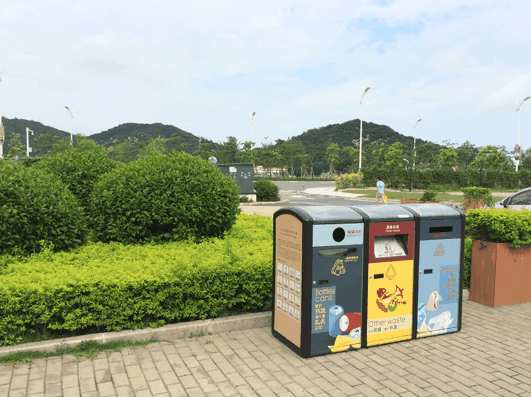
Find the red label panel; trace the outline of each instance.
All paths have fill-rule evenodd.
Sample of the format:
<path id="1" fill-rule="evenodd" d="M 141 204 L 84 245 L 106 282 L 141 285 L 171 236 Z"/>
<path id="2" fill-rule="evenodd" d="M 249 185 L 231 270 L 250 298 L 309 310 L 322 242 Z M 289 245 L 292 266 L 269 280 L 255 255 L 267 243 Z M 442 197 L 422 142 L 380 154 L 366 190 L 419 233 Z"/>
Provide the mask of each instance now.
<path id="1" fill-rule="evenodd" d="M 413 260 L 414 254 L 414 237 L 415 221 L 409 221 L 403 222 L 397 221 L 392 222 L 387 222 L 371 223 L 369 229 L 369 263 L 375 263 L 393 261 Z M 389 236 L 394 236 L 397 235 L 407 235 L 407 256 L 398 256 L 383 258 L 377 258 L 375 255 L 375 245 L 376 237 Z"/>

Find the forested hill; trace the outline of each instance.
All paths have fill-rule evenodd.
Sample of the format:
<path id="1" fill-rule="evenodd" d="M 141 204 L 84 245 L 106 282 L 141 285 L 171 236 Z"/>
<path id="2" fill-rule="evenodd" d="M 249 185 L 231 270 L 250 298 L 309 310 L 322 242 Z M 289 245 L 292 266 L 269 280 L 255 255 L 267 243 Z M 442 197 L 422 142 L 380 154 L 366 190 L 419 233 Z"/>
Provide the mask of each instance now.
<path id="1" fill-rule="evenodd" d="M 341 147 L 348 146 L 353 146 L 353 140 L 359 141 L 360 128 L 360 119 L 355 119 L 339 124 L 333 124 L 323 127 L 311 129 L 298 136 L 293 137 L 293 139 L 300 140 L 307 148 L 313 145 L 317 147 L 321 146 L 325 146 L 327 142 L 336 143 Z M 374 144 L 384 143 L 390 145 L 396 142 L 400 142 L 406 147 L 413 147 L 413 136 L 405 136 L 395 131 L 391 128 L 385 125 L 381 125 L 370 122 L 363 122 L 363 144 L 369 143 Z M 427 142 L 417 138 L 417 145 Z M 410 133 L 414 134 L 413 127 Z"/>
<path id="2" fill-rule="evenodd" d="M 55 136 L 60 138 L 70 140 L 70 133 L 51 127 L 45 125 L 39 122 L 31 120 L 13 118 L 13 119 L 2 117 L 3 125 L 5 129 L 5 139 L 3 151 L 5 156 L 9 151 L 13 143 L 12 138 L 14 133 L 18 136 L 18 140 L 23 146 L 25 151 L 26 145 L 26 128 L 28 128 L 34 132 L 34 134 L 30 136 L 30 147 L 32 147 L 32 151 L 31 156 L 40 156 L 45 154 L 46 150 L 44 150 L 35 144 L 35 138 L 45 135 Z"/>
<path id="3" fill-rule="evenodd" d="M 89 138 L 106 147 L 112 146 L 125 140 L 129 139 L 134 142 L 142 142 L 147 144 L 151 138 L 156 138 L 161 137 L 167 139 L 181 137 L 180 144 L 185 144 L 184 150 L 190 154 L 198 149 L 199 137 L 198 137 L 175 126 L 158 123 L 150 124 L 125 123 L 100 133 L 90 135 Z M 211 149 L 215 149 L 218 145 L 210 141 L 203 138 L 201 143 L 212 143 Z"/>

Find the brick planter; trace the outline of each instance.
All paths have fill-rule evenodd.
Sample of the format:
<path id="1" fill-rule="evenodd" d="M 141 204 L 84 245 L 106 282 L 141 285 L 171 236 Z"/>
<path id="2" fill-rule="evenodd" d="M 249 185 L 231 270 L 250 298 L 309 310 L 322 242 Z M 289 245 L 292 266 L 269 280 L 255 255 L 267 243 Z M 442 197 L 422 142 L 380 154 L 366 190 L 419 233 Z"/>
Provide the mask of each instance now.
<path id="1" fill-rule="evenodd" d="M 464 198 L 463 206 L 465 214 L 469 211 L 467 210 L 475 209 L 479 209 L 483 208 L 485 204 L 484 203 L 483 199 L 478 199 L 478 200 L 470 198 Z"/>
<path id="2" fill-rule="evenodd" d="M 531 248 L 510 249 L 507 243 L 497 243 L 474 241 L 472 249 L 471 270 L 470 300 L 475 302 L 484 304 L 491 307 L 530 302 L 531 298 Z M 480 249 L 482 243 L 486 248 Z"/>

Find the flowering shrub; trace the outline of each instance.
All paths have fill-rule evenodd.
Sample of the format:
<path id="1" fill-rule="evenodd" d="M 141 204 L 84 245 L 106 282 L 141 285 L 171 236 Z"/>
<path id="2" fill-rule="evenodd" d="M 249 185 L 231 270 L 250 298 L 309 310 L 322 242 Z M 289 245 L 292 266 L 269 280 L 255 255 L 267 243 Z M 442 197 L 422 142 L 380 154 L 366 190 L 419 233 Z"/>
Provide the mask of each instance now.
<path id="1" fill-rule="evenodd" d="M 362 178 L 362 175 L 355 173 L 351 173 L 353 174 L 345 174 L 341 175 L 336 178 L 335 179 L 336 188 L 339 189 L 352 188 L 359 184 Z"/>

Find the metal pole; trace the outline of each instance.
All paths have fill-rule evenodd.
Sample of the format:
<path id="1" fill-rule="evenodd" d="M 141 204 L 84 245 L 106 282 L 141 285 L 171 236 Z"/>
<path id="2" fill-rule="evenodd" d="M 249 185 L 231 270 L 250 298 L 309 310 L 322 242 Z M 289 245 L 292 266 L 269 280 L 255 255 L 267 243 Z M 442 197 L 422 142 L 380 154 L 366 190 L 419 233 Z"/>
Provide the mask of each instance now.
<path id="1" fill-rule="evenodd" d="M 360 144 L 359 163 L 359 170 L 361 173 L 362 163 L 362 141 L 363 137 L 362 133 L 362 129 L 363 109 L 363 100 L 365 95 L 371 87 L 367 87 L 362 94 L 356 94 L 361 97 L 360 102 L 361 107 L 360 124 Z"/>
<path id="2" fill-rule="evenodd" d="M 363 103 L 362 105 L 363 100 L 363 98 L 361 102 L 360 101 L 361 106 L 360 125 L 360 143 L 359 162 L 359 169 L 361 172 L 362 162 L 362 127 L 363 109 Z"/>
<path id="3" fill-rule="evenodd" d="M 412 168 L 410 165 L 409 169 L 410 167 L 410 187 L 409 191 L 412 192 Z"/>
<path id="4" fill-rule="evenodd" d="M 418 121 L 414 122 L 414 155 L 413 164 L 413 168 L 415 167 L 416 159 L 416 128 L 417 124 L 423 119 L 419 119 Z"/>
<path id="5" fill-rule="evenodd" d="M 26 157 L 29 157 L 29 128 L 26 128 L 26 139 L 27 137 Z"/>
<path id="6" fill-rule="evenodd" d="M 518 109 L 518 118 L 517 135 L 517 146 L 520 147 L 519 142 L 519 136 L 520 136 L 519 132 L 520 118 L 521 114 L 520 107 Z M 516 160 L 516 172 L 518 172 L 519 165 L 520 159 Z"/>
<path id="7" fill-rule="evenodd" d="M 3 159 L 3 142 L 5 137 L 4 133 L 5 134 L 3 125 L 2 120 L 1 107 L 0 109 L 0 159 Z M 2 69 L 4 68 L 0 68 L 0 71 L 4 70 Z M 0 76 L 0 78 L 0 83 L 2 80 Z"/>

